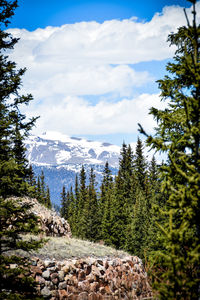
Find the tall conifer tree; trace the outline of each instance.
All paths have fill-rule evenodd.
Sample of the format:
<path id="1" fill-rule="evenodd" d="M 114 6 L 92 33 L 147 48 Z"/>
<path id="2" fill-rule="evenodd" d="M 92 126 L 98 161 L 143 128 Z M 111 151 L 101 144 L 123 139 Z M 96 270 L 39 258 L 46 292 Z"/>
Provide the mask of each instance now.
<path id="1" fill-rule="evenodd" d="M 162 166 L 162 187 L 167 197 L 167 203 L 165 213 L 168 220 L 165 225 L 161 226 L 162 236 L 160 242 L 163 246 L 165 250 L 159 253 L 157 257 L 159 258 L 155 266 L 155 286 L 159 294 L 160 299 L 199 299 L 200 277 L 200 198 L 199 190 L 200 184 L 200 151 L 199 147 L 200 137 L 200 40 L 200 25 L 196 23 L 196 19 L 195 0 L 190 0 L 193 5 L 192 13 L 193 15 L 193 22 L 191 25 L 186 14 L 187 25 L 179 28 L 177 33 L 169 34 L 168 41 L 177 47 L 173 62 L 167 64 L 167 70 L 170 75 L 165 76 L 163 80 L 159 80 L 159 87 L 161 90 L 161 96 L 163 100 L 168 100 L 168 107 L 164 110 L 160 110 L 152 108 L 150 112 L 158 123 L 155 136 L 148 136 L 147 141 L 148 145 L 157 150 L 168 154 L 168 162 Z M 141 132 L 145 133 L 141 127 Z"/>
<path id="2" fill-rule="evenodd" d="M 84 238 L 85 233 L 84 232 L 83 227 L 84 229 L 84 220 L 83 211 L 85 204 L 87 200 L 87 194 L 86 179 L 86 175 L 84 166 L 82 166 L 80 174 L 80 180 L 79 195 L 78 210 L 78 214 L 77 231 L 77 236 Z"/>
<path id="3" fill-rule="evenodd" d="M 99 232 L 100 226 L 99 213 L 97 200 L 95 176 L 93 168 L 92 167 L 90 171 L 89 182 L 88 191 L 86 200 L 84 204 L 83 214 L 82 221 L 83 219 L 82 227 L 83 225 L 83 230 L 84 238 L 88 239 L 92 241 L 95 241 L 99 239 Z"/>
<path id="4" fill-rule="evenodd" d="M 20 110 L 21 105 L 30 103 L 29 102 L 33 99 L 31 95 L 20 95 L 21 78 L 25 71 L 25 69 L 16 70 L 16 63 L 9 60 L 5 52 L 13 49 L 18 40 L 18 39 L 12 37 L 8 32 L 2 29 L 9 23 L 9 18 L 13 16 L 14 10 L 17 6 L 17 1 L 6 1 L 2 0 L 0 8 L 0 74 L 0 144 L 0 174 L 1 178 L 0 185 L 0 196 L 15 195 L 20 195 L 27 194 L 28 189 L 27 178 L 28 169 L 27 166 L 27 161 L 25 157 L 25 149 L 23 143 L 24 138 L 28 135 L 29 131 L 35 123 L 36 118 L 33 118 L 28 121 L 25 120 L 26 116 L 21 113 Z"/>
<path id="5" fill-rule="evenodd" d="M 0 299 L 27 299 L 36 298 L 34 292 L 31 288 L 32 285 L 29 277 L 22 276 L 24 265 L 24 259 L 14 256 L 6 256 L 5 252 L 9 250 L 15 250 L 20 249 L 27 250 L 36 249 L 41 243 L 33 240 L 23 241 L 21 234 L 31 231 L 36 228 L 37 220 L 36 216 L 30 212 L 30 206 L 15 199 L 8 199 L 9 196 L 21 196 L 29 194 L 28 175 L 29 171 L 27 161 L 25 157 L 24 139 L 28 134 L 35 122 L 35 117 L 26 122 L 26 116 L 20 112 L 21 105 L 29 103 L 32 99 L 32 95 L 20 95 L 21 77 L 24 73 L 25 69 L 16 70 L 16 63 L 9 60 L 7 53 L 13 49 L 18 40 L 12 37 L 8 32 L 4 30 L 10 22 L 9 19 L 14 15 L 14 11 L 17 6 L 17 1 L 11 1 L 1 0 L 0 3 L 0 179 L 0 217 L 1 221 L 0 236 L 0 280 L 1 286 Z M 9 268 L 9 264 L 13 264 L 14 268 Z"/>
<path id="6" fill-rule="evenodd" d="M 60 213 L 61 217 L 62 217 L 66 219 L 68 218 L 68 208 L 67 199 L 67 195 L 66 190 L 64 184 L 63 187 L 61 195 L 61 208 Z"/>

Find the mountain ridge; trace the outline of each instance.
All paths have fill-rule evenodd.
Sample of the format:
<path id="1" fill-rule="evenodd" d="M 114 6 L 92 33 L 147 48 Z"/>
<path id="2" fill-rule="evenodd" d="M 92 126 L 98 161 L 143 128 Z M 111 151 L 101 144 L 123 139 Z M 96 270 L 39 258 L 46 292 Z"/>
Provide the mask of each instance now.
<path id="1" fill-rule="evenodd" d="M 86 182 L 88 182 L 89 173 L 91 168 L 93 167 L 97 183 L 100 183 L 102 179 L 105 163 L 108 161 L 113 176 L 117 174 L 120 151 L 120 147 L 112 144 L 87 140 L 83 138 L 71 137 L 55 132 L 50 131 L 37 136 L 32 134 L 25 142 L 26 152 L 27 158 L 32 167 L 36 177 L 41 175 L 41 171 L 43 171 L 45 176 L 45 181 L 50 189 L 51 199 L 52 203 L 60 205 L 60 193 L 61 195 L 63 184 L 68 191 L 72 185 L 74 188 L 75 177 L 81 170 L 82 166 L 84 166 L 86 172 L 87 178 Z"/>
<path id="2" fill-rule="evenodd" d="M 120 147 L 112 144 L 93 141 L 88 140 L 81 138 L 71 137 L 54 132 L 47 132 L 40 135 L 32 135 L 27 139 L 25 144 L 27 151 L 27 157 L 31 165 L 32 164 L 42 166 L 59 166 L 68 165 L 83 164 L 104 165 L 108 160 L 109 166 L 117 168 L 118 166 L 118 160 L 120 152 Z"/>

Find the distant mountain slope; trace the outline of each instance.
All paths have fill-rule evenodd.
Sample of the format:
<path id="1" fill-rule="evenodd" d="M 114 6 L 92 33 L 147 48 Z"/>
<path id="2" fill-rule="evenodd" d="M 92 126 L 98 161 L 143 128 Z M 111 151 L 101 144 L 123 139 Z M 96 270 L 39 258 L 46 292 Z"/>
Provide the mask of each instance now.
<path id="1" fill-rule="evenodd" d="M 36 176 L 40 175 L 42 170 L 44 171 L 45 179 L 50 188 L 52 202 L 59 205 L 60 195 L 61 194 L 63 183 L 68 190 L 72 184 L 73 186 L 75 179 L 75 175 L 80 172 L 82 165 L 84 165 L 87 174 L 89 172 L 90 168 L 93 167 L 95 171 L 97 182 L 101 181 L 103 169 L 107 160 L 114 175 L 116 174 L 118 167 L 118 162 L 120 151 L 120 147 L 106 143 L 97 142 L 79 138 L 71 137 L 55 132 L 47 132 L 38 136 L 30 136 L 27 140 L 25 145 L 27 150 L 27 157 L 34 170 Z"/>
<path id="2" fill-rule="evenodd" d="M 27 156 L 30 162 L 35 165 L 56 166 L 84 164 L 88 164 L 105 165 L 106 161 L 108 161 L 110 166 L 114 167 L 118 167 L 118 160 L 120 149 L 120 147 L 106 143 L 97 142 L 91 141 L 84 139 L 66 136 L 59 133 L 53 132 L 48 132 L 38 136 L 30 136 L 26 143 L 27 152 Z"/>

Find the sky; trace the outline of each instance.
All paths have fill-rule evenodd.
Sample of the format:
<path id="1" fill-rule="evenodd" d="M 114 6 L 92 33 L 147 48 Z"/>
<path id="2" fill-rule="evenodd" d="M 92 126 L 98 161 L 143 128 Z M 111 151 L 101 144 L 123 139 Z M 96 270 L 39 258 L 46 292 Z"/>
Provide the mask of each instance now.
<path id="1" fill-rule="evenodd" d="M 21 108 L 28 117 L 40 116 L 32 133 L 40 134 L 46 131 L 56 131 L 67 135 L 109 142 L 121 146 L 123 142 L 135 144 L 138 134 L 138 124 L 141 123 L 145 130 L 151 135 L 156 124 L 149 112 L 150 107 L 164 108 L 167 104 L 160 99 L 157 80 L 162 78 L 166 73 L 165 66 L 174 56 L 175 48 L 167 43 L 167 37 L 170 32 L 176 32 L 177 28 L 186 24 L 183 7 L 187 8 L 188 16 L 191 16 L 191 2 L 183 0 L 146 0 L 142 1 L 130 0 L 110 0 L 106 1 L 84 0 L 18 0 L 19 5 L 7 29 L 14 37 L 21 38 L 10 55 L 11 59 L 15 61 L 18 67 L 26 67 L 27 71 L 23 78 L 21 89 L 22 94 L 32 93 L 34 99 L 28 107 Z M 200 15 L 200 0 L 197 4 L 198 20 Z"/>

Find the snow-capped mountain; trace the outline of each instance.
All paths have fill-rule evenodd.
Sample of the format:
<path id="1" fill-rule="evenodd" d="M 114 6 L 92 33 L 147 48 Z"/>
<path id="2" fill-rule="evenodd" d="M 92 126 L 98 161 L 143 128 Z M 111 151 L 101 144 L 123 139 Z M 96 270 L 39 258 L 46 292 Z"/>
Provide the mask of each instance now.
<path id="1" fill-rule="evenodd" d="M 110 166 L 114 167 L 118 167 L 118 160 L 120 149 L 120 147 L 106 143 L 96 142 L 74 137 L 70 137 L 56 132 L 47 132 L 43 134 L 38 136 L 30 136 L 26 143 L 27 153 L 27 157 L 30 163 L 39 166 L 72 166 L 81 164 L 104 165 L 108 161 Z"/>
<path id="2" fill-rule="evenodd" d="M 91 141 L 81 138 L 71 137 L 55 132 L 47 132 L 38 136 L 31 135 L 27 140 L 25 144 L 27 151 L 27 157 L 34 170 L 36 176 L 40 175 L 42 170 L 44 171 L 45 179 L 47 184 L 50 188 L 52 202 L 58 204 L 60 203 L 60 195 L 63 185 L 68 189 L 74 185 L 75 175 L 80 172 L 82 166 L 83 164 L 88 175 L 92 166 L 96 175 L 96 180 L 100 182 L 102 177 L 102 173 L 107 160 L 113 174 L 116 174 L 118 166 L 120 150 L 119 146 L 99 142 Z"/>

